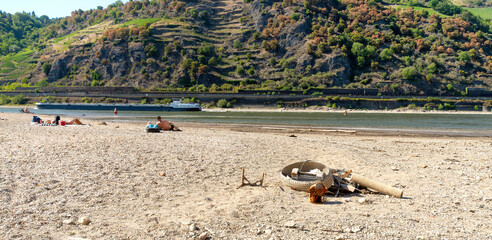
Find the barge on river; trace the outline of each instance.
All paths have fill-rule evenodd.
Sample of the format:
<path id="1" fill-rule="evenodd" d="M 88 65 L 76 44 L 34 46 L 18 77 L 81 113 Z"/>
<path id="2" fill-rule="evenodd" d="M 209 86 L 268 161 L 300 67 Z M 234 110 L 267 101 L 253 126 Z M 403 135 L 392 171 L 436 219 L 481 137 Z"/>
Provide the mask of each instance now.
<path id="1" fill-rule="evenodd" d="M 170 104 L 116 104 L 82 103 L 35 103 L 37 109 L 52 109 L 75 110 L 114 110 L 115 108 L 119 111 L 201 111 L 201 105 L 198 103 L 183 103 L 180 101 L 174 101 Z"/>

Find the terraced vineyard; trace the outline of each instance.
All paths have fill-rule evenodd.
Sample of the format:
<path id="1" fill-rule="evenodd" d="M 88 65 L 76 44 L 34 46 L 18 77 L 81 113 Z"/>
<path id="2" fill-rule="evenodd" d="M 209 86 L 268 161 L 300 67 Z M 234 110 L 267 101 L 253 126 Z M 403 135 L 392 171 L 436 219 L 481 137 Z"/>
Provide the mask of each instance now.
<path id="1" fill-rule="evenodd" d="M 0 58 L 0 80 L 12 80 L 16 81 L 20 79 L 29 77 L 30 72 L 34 69 L 39 58 L 38 54 L 31 50 L 32 51 L 28 51 L 17 53 L 19 54 L 5 56 Z"/>

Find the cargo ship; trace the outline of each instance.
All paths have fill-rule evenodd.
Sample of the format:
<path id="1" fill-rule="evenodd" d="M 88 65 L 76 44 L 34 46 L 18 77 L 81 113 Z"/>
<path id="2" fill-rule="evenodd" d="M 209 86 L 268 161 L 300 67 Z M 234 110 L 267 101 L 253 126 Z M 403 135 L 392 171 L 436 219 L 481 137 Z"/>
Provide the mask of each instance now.
<path id="1" fill-rule="evenodd" d="M 82 103 L 35 103 L 37 109 L 52 109 L 75 110 L 110 110 L 112 111 L 116 109 L 119 111 L 201 111 L 201 105 L 198 103 L 183 103 L 179 100 L 175 100 L 170 104 L 116 104 Z"/>

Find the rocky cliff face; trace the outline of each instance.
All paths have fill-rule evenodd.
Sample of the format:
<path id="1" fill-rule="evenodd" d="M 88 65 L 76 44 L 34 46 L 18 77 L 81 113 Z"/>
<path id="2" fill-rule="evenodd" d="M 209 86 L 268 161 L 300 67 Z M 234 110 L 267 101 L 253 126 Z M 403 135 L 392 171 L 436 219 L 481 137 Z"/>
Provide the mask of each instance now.
<path id="1" fill-rule="evenodd" d="M 322 87 L 370 87 L 393 93 L 423 93 L 430 94 L 453 90 L 442 83 L 460 85 L 477 82 L 474 73 L 492 71 L 492 61 L 490 57 L 491 42 L 483 32 L 474 33 L 456 27 L 448 22 L 453 21 L 463 24 L 462 20 L 440 19 L 411 11 L 401 12 L 379 5 L 356 0 L 336 1 L 320 0 L 299 4 L 295 1 L 256 0 L 251 2 L 220 0 L 214 1 L 203 0 L 199 1 L 180 1 L 174 5 L 162 5 L 160 9 L 165 9 L 165 14 L 155 10 L 142 9 L 136 16 L 167 16 L 146 26 L 149 35 L 134 34 L 136 26 L 130 26 L 128 35 L 120 38 L 121 26 L 113 24 L 108 29 L 114 28 L 113 38 L 99 37 L 89 44 L 73 44 L 68 50 L 61 52 L 52 52 L 41 60 L 31 76 L 33 83 L 45 78 L 58 84 L 157 87 L 199 87 L 204 88 L 222 86 L 226 89 L 233 85 L 252 88 L 287 89 Z M 52 63 L 48 76 L 41 70 L 44 62 Z M 450 38 L 460 42 L 459 49 L 454 49 Z M 482 85 L 492 84 L 492 80 L 486 79 Z M 465 31 L 462 39 L 456 34 Z M 469 59 L 467 64 L 461 59 Z M 477 38 L 472 41 L 465 38 Z"/>

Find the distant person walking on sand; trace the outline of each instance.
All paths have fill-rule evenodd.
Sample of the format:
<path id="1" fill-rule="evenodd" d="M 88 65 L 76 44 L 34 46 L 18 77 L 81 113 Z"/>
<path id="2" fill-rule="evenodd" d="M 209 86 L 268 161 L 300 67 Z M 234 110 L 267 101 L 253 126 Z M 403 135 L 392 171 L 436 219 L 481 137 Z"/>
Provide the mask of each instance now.
<path id="1" fill-rule="evenodd" d="M 114 116 L 117 116 L 118 112 L 117 114 L 117 108 L 115 106 L 114 111 Z"/>
<path id="2" fill-rule="evenodd" d="M 157 116 L 157 121 L 156 125 L 161 129 L 163 130 L 178 131 L 182 131 L 177 127 L 171 122 L 166 120 L 161 120 L 163 119 L 159 116 Z"/>

